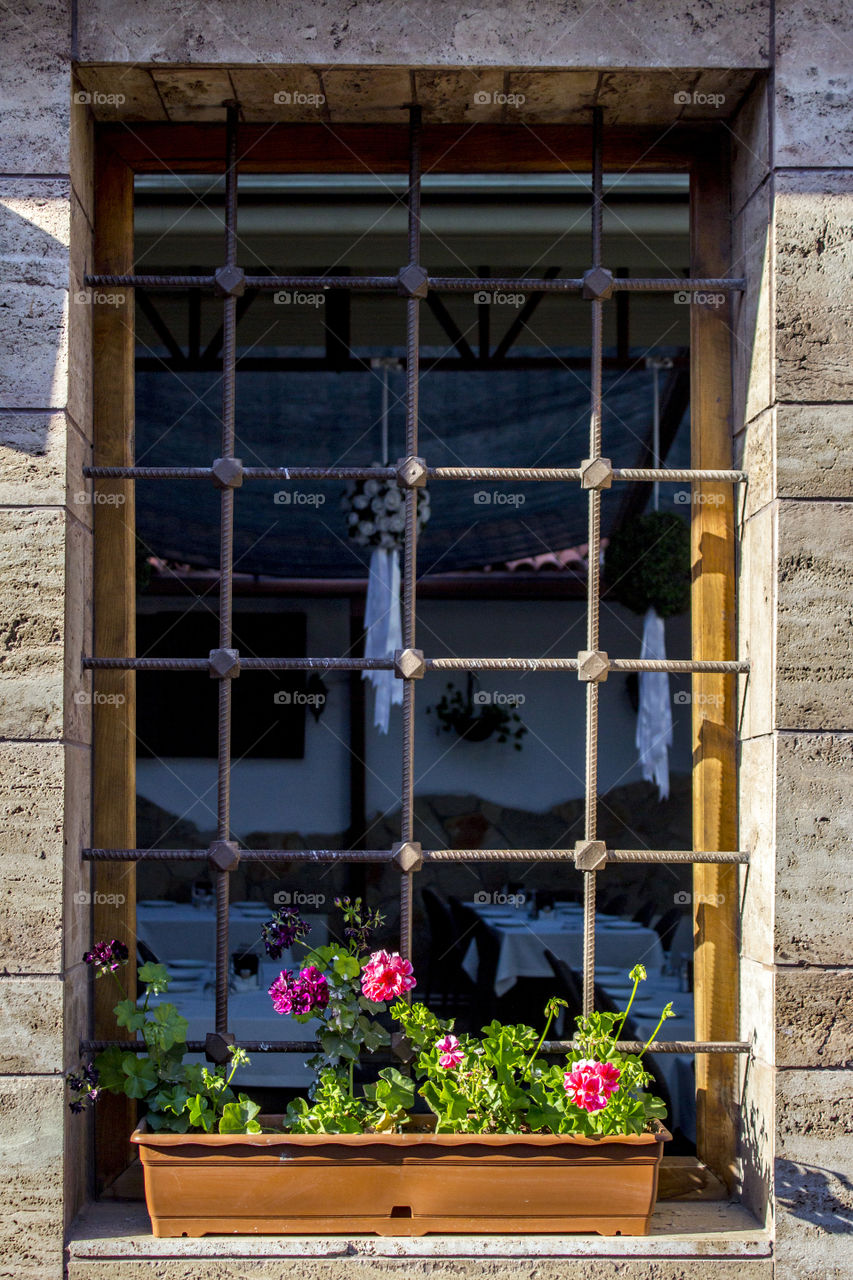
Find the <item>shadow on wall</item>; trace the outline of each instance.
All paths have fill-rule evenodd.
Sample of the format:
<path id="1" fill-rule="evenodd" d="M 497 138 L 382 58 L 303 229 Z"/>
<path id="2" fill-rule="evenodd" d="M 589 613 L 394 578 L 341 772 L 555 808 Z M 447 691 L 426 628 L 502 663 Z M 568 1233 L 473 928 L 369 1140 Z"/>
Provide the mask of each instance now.
<path id="1" fill-rule="evenodd" d="M 853 1231 L 853 1181 L 842 1173 L 817 1166 L 780 1159 L 776 1161 L 776 1196 L 778 1204 L 788 1213 L 817 1227 L 822 1233 L 849 1234 Z"/>

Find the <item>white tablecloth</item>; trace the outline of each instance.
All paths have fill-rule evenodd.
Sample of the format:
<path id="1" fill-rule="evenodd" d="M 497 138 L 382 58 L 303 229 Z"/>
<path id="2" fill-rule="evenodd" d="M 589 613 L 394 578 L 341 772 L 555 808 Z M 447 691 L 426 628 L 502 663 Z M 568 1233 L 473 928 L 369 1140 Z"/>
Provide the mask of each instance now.
<path id="1" fill-rule="evenodd" d="M 137 906 L 137 937 L 146 944 L 162 963 L 167 964 L 172 959 L 214 960 L 216 908 L 164 902 L 142 903 Z M 235 903 L 229 912 L 229 952 L 248 951 L 262 955 L 261 925 L 273 916 L 275 908 L 270 906 L 263 912 L 248 911 Z M 328 940 L 328 915 L 304 913 L 304 917 L 312 927 L 306 941 L 311 945 L 322 945 Z"/>
<path id="2" fill-rule="evenodd" d="M 318 1022 L 299 1023 L 287 1015 L 278 1015 L 273 1008 L 268 988 L 283 968 L 298 968 L 300 959 L 285 952 L 280 961 L 263 961 L 260 966 L 259 987 L 250 991 L 230 991 L 228 1026 L 239 1044 L 244 1041 L 309 1040 L 316 1038 Z M 234 1083 L 242 1087 L 305 1087 L 312 1081 L 313 1075 L 304 1065 L 306 1054 L 256 1053 L 251 1055 L 251 1066 L 236 1073 Z M 214 969 L 211 965 L 193 991 L 170 991 L 160 999 L 173 1003 L 188 1021 L 187 1040 L 203 1040 L 215 1025 Z M 204 1055 L 187 1055 L 186 1062 L 205 1062 Z M 160 1001 L 153 996 L 148 1007 L 153 1007 Z"/>
<path id="3" fill-rule="evenodd" d="M 544 954 L 546 948 L 576 969 L 581 969 L 583 953 L 583 914 L 581 908 L 569 905 L 531 920 L 522 909 L 497 911 L 489 907 L 478 912 L 500 938 L 500 950 L 494 987 L 497 995 L 502 996 L 521 978 L 537 978 L 554 976 Z M 637 963 L 643 963 L 649 972 L 660 972 L 664 962 L 664 953 L 657 933 L 653 929 L 599 914 L 596 925 L 596 963 L 605 966 L 621 966 L 626 973 Z M 472 979 L 476 979 L 478 964 L 476 944 L 472 941 L 462 966 Z"/>

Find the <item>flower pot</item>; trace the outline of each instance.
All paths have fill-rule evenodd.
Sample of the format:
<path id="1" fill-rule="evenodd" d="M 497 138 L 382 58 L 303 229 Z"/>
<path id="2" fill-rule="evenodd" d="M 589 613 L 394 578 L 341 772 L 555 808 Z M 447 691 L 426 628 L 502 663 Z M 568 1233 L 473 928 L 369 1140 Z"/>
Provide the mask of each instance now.
<path id="1" fill-rule="evenodd" d="M 437 1134 L 294 1135 L 279 1133 L 243 1135 L 147 1133 L 144 1122 L 131 1138 L 138 1145 L 144 1172 L 146 1200 L 155 1236 L 222 1234 L 314 1234 L 375 1233 L 385 1236 L 416 1236 L 428 1233 L 557 1233 L 646 1234 L 655 1201 L 663 1143 L 671 1136 L 659 1125 L 654 1133 L 603 1138 L 573 1136 Z M 281 1117 L 260 1117 L 265 1128 L 281 1124 Z"/>

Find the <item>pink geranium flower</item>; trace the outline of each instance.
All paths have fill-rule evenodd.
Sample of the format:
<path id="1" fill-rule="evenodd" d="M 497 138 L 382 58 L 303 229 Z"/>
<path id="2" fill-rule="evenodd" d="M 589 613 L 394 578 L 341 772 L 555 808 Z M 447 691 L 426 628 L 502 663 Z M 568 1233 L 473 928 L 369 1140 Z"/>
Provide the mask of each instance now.
<path id="1" fill-rule="evenodd" d="M 612 1095 L 618 1088 L 621 1071 L 610 1063 L 603 1063 L 592 1060 L 580 1060 L 572 1064 L 571 1070 L 564 1074 L 564 1087 L 571 1101 L 576 1105 L 591 1113 L 601 1110 L 606 1107 Z"/>
<path id="2" fill-rule="evenodd" d="M 385 951 L 377 951 L 372 954 L 363 970 L 361 980 L 363 996 L 375 1003 L 381 1003 L 402 995 L 416 985 L 411 962 L 402 958 L 398 953 L 389 953 Z"/>
<path id="3" fill-rule="evenodd" d="M 437 1041 L 435 1047 L 439 1053 L 439 1066 L 445 1069 L 458 1067 L 464 1059 L 464 1052 L 461 1048 L 458 1039 L 454 1036 L 449 1034 Z"/>
<path id="4" fill-rule="evenodd" d="M 269 994 L 276 1012 L 280 1014 L 306 1015 L 326 1007 L 329 1000 L 328 986 L 324 975 L 313 965 L 302 970 L 297 977 L 289 970 L 282 971 L 269 988 Z"/>

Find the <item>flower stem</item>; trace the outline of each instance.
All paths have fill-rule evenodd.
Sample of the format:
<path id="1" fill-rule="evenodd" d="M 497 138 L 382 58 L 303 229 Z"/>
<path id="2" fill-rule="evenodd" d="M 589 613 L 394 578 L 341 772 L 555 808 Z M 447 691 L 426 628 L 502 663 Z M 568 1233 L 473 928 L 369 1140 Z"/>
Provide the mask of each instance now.
<path id="1" fill-rule="evenodd" d="M 555 1010 L 552 1006 L 549 1011 L 544 1030 L 530 1058 L 526 1064 L 522 1073 L 523 1077 L 527 1078 L 530 1069 L 541 1047 L 544 1042 L 551 1024 L 555 1015 Z"/>
<path id="2" fill-rule="evenodd" d="M 634 981 L 633 989 L 628 1003 L 617 1024 L 615 1024 L 611 1034 L 614 1040 L 618 1039 L 618 1033 L 621 1033 L 623 1027 L 635 997 L 640 979 L 638 976 Z"/>
<path id="3" fill-rule="evenodd" d="M 645 1053 L 649 1046 L 655 1039 L 659 1030 L 669 1015 L 666 1008 L 665 1008 L 661 1015 L 658 1023 L 651 1035 L 645 1043 L 637 1056 L 640 1057 Z"/>

